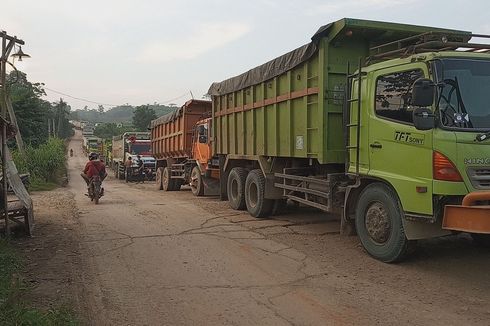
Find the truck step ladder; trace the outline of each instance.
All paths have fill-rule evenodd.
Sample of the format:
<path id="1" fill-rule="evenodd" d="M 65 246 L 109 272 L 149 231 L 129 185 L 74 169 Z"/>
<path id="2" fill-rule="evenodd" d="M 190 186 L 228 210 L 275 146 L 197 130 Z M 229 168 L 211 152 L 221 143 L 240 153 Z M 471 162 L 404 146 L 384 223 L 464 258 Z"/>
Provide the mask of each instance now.
<path id="1" fill-rule="evenodd" d="M 356 149 L 356 156 L 355 175 L 359 177 L 360 161 L 360 137 L 361 117 L 360 119 L 361 111 L 361 100 L 362 62 L 362 58 L 359 58 L 358 72 L 353 74 L 350 73 L 350 62 L 347 66 L 346 83 L 347 87 L 344 108 L 344 121 L 345 127 L 344 132 L 346 152 L 346 172 L 348 172 L 351 159 L 351 151 Z M 351 121 L 351 103 L 357 103 L 357 122 L 353 123 Z M 355 78 L 357 79 L 357 98 L 351 98 L 352 94 L 352 85 L 351 81 Z M 356 143 L 353 145 L 350 138 L 350 128 L 356 128 Z"/>

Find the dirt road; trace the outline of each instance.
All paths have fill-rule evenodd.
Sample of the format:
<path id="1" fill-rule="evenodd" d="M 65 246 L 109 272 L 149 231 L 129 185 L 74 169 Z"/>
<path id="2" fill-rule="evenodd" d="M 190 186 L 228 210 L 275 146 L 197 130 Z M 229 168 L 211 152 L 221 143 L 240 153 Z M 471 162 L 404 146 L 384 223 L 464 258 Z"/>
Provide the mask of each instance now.
<path id="1" fill-rule="evenodd" d="M 188 191 L 159 193 L 149 184 L 127 184 L 110 177 L 105 181 L 106 195 L 96 207 L 84 194 L 86 188 L 78 173 L 87 159 L 81 154 L 81 140 L 78 133 L 69 146 L 75 150 L 75 157 L 69 159 L 70 190 L 74 207 L 75 228 L 80 245 L 78 253 L 83 268 L 73 277 L 79 290 L 77 299 L 88 322 L 94 325 L 380 325 L 481 325 L 490 323 L 490 251 L 475 247 L 467 236 L 461 236 L 421 242 L 417 252 L 408 261 L 394 266 L 374 261 L 364 253 L 356 237 L 343 237 L 338 234 L 338 222 L 333 218 L 313 210 L 299 209 L 273 219 L 255 220 L 246 213 L 234 211 L 214 198 L 196 198 Z"/>

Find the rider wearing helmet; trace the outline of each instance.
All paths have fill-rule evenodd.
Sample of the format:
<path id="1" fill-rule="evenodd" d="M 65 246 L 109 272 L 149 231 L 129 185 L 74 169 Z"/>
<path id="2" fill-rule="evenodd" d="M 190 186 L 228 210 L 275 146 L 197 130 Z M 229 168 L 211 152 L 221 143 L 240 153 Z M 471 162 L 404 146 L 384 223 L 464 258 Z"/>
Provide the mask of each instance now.
<path id="1" fill-rule="evenodd" d="M 93 152 L 89 154 L 89 162 L 87 162 L 83 171 L 81 174 L 82 178 L 86 181 L 87 185 L 88 187 L 90 182 L 90 181 L 94 175 L 99 175 L 101 179 L 101 181 L 103 181 L 107 175 L 104 163 L 99 160 L 99 154 Z M 102 189 L 102 195 L 103 193 L 103 187 Z"/>

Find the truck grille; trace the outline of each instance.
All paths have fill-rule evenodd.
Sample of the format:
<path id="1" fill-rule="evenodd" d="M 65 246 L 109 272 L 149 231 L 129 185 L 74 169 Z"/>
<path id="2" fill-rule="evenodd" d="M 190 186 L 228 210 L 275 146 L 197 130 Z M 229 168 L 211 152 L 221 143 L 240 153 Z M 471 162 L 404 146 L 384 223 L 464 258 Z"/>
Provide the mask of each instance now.
<path id="1" fill-rule="evenodd" d="M 490 189 L 490 167 L 469 167 L 471 168 L 467 168 L 467 173 L 470 180 L 472 184 L 475 189 Z"/>

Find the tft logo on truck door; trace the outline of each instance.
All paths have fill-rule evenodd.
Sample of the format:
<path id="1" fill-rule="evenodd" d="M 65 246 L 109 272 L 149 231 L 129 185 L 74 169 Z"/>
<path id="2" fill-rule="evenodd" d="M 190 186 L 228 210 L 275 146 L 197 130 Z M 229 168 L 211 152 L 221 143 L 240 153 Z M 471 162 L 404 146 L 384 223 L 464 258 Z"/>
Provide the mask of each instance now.
<path id="1" fill-rule="evenodd" d="M 394 140 L 399 142 L 403 142 L 418 145 L 423 145 L 425 140 L 425 136 L 422 134 L 413 133 L 409 132 L 395 131 L 394 136 Z"/>

